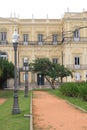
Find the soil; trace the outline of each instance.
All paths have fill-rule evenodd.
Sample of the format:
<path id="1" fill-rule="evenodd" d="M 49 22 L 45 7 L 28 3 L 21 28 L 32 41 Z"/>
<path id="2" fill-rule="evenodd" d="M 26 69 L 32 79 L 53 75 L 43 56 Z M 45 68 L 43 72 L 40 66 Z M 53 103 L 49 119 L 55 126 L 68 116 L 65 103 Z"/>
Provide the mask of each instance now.
<path id="1" fill-rule="evenodd" d="M 1 98 L 0 99 L 0 104 L 4 103 L 6 100 L 7 99 Z"/>
<path id="2" fill-rule="evenodd" d="M 50 95 L 49 93 L 40 91 L 34 91 L 33 94 L 33 118 L 34 130 L 87 130 L 87 113 L 84 112 L 67 103 L 66 101 L 56 97 L 57 96 Z"/>

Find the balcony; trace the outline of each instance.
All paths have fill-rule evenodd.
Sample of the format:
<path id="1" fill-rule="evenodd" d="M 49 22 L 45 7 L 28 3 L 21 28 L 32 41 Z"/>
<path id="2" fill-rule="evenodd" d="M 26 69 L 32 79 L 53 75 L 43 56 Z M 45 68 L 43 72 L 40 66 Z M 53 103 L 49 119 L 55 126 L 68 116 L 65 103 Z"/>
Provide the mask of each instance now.
<path id="1" fill-rule="evenodd" d="M 71 42 L 78 43 L 82 42 L 86 43 L 87 41 L 87 37 L 81 37 L 77 38 L 71 37 L 64 37 L 64 39 L 62 43 L 62 40 L 60 41 L 55 42 L 51 41 L 44 41 L 40 42 L 36 41 L 27 41 L 26 43 L 22 41 L 21 40 L 20 45 L 61 45 L 63 42 L 69 42 L 67 43 Z"/>
<path id="2" fill-rule="evenodd" d="M 79 42 L 87 42 L 87 37 L 81 37 L 77 38 L 71 37 L 65 37 L 64 40 L 64 42 L 76 42 L 74 43 Z"/>
<path id="3" fill-rule="evenodd" d="M 22 41 L 21 42 L 20 40 L 19 45 L 25 45 L 23 46 L 28 45 L 36 45 L 40 46 L 45 45 L 60 45 L 61 43 L 61 41 L 56 42 L 50 41 L 44 41 L 40 42 L 36 41 L 27 41 L 27 43 L 26 43 Z"/>
<path id="4" fill-rule="evenodd" d="M 62 40 L 54 42 L 52 41 L 44 41 L 40 42 L 36 41 L 29 41 L 23 42 L 25 41 L 19 41 L 19 45 L 24 45 L 25 46 L 29 45 L 33 46 L 31 45 L 35 46 L 33 45 L 38 46 L 36 45 L 40 46 L 47 45 L 51 45 L 55 46 L 63 44 L 65 42 L 66 42 L 70 43 L 68 42 L 72 43 L 70 42 L 77 43 L 83 43 L 81 42 L 86 43 L 87 43 L 87 37 L 81 37 L 77 38 L 71 37 L 64 37 L 63 42 Z M 6 40 L 2 41 L 1 39 L 0 41 L 0 45 L 5 45 L 9 44 L 7 45 L 12 44 L 10 43 Z"/>
<path id="5" fill-rule="evenodd" d="M 86 70 L 87 68 L 87 64 L 82 64 L 78 65 L 72 64 L 67 64 L 69 65 L 64 65 L 68 68 L 78 70 Z"/>
<path id="6" fill-rule="evenodd" d="M 2 40 L 4 41 L 0 40 L 0 45 L 4 45 L 8 44 L 8 41 L 6 40 Z"/>

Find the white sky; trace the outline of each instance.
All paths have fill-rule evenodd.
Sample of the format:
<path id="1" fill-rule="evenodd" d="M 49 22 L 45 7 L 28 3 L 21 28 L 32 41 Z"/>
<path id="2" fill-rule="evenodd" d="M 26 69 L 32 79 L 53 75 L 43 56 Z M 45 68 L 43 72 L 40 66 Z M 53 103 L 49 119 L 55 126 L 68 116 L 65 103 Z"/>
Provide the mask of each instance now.
<path id="1" fill-rule="evenodd" d="M 87 0 L 1 0 L 0 5 L 0 17 L 10 17 L 12 13 L 12 17 L 14 17 L 14 13 L 17 17 L 18 16 L 21 18 L 32 18 L 32 13 L 35 19 L 36 18 L 47 18 L 47 14 L 48 14 L 48 18 L 61 18 L 64 14 L 64 12 L 67 12 L 67 8 L 69 8 L 69 12 L 82 12 L 84 8 L 86 12 L 87 10 Z"/>

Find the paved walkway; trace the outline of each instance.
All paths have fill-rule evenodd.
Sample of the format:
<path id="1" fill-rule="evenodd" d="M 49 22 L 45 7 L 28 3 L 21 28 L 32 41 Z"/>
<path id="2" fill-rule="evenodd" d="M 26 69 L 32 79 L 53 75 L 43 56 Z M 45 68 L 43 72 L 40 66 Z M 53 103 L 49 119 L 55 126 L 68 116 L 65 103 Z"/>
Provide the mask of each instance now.
<path id="1" fill-rule="evenodd" d="M 49 94 L 46 92 L 38 91 L 34 91 L 33 94 L 33 116 L 34 126 L 34 130 L 87 130 L 87 113 L 85 113 L 80 110 L 79 110 L 67 103 L 66 102 L 66 101 Z"/>

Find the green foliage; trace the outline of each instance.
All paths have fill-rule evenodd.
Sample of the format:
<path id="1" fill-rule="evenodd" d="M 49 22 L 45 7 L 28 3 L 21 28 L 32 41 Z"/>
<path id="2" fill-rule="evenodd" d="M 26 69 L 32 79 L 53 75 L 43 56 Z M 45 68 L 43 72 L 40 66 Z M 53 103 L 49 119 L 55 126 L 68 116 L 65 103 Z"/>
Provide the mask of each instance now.
<path id="1" fill-rule="evenodd" d="M 83 84 L 79 86 L 79 91 L 80 95 L 84 101 L 87 101 L 87 83 L 83 83 Z"/>
<path id="2" fill-rule="evenodd" d="M 12 62 L 10 62 L 7 60 L 0 58 L 0 87 L 1 89 L 3 84 L 7 79 L 15 77 L 14 76 L 14 66 Z"/>
<path id="3" fill-rule="evenodd" d="M 62 84 L 62 86 L 60 88 L 60 90 L 64 95 L 72 97 L 78 97 L 79 93 L 79 90 L 76 84 L 77 83 L 66 83 Z"/>
<path id="4" fill-rule="evenodd" d="M 67 68 L 62 65 L 60 69 L 61 69 L 60 73 L 60 77 L 63 77 L 61 78 L 68 76 L 69 76 L 73 77 L 72 73 L 69 68 Z"/>
<path id="5" fill-rule="evenodd" d="M 59 77 L 63 77 L 70 76 L 71 75 L 72 77 L 72 72 L 67 68 L 66 68 L 62 65 L 54 63 L 49 60 L 49 58 L 38 58 L 34 60 L 32 64 L 31 62 L 29 65 L 30 70 L 37 73 L 41 73 L 45 75 L 45 76 L 49 75 L 47 76 L 51 76 L 50 77 L 55 79 Z"/>
<path id="6" fill-rule="evenodd" d="M 70 97 L 80 97 L 85 101 L 87 101 L 87 83 L 83 82 L 81 83 L 65 83 L 61 85 L 60 90 L 62 93 L 63 94 Z"/>
<path id="7" fill-rule="evenodd" d="M 44 73 L 42 74 L 47 75 L 48 71 L 49 70 L 51 65 L 51 61 L 47 58 L 38 58 L 34 60 L 32 64 L 31 62 L 29 65 L 30 70 L 37 73 Z"/>
<path id="8" fill-rule="evenodd" d="M 13 78 L 14 76 L 14 66 L 12 62 L 10 62 L 7 60 L 0 58 L 0 77 L 3 77 L 7 79 L 8 78 Z"/>

